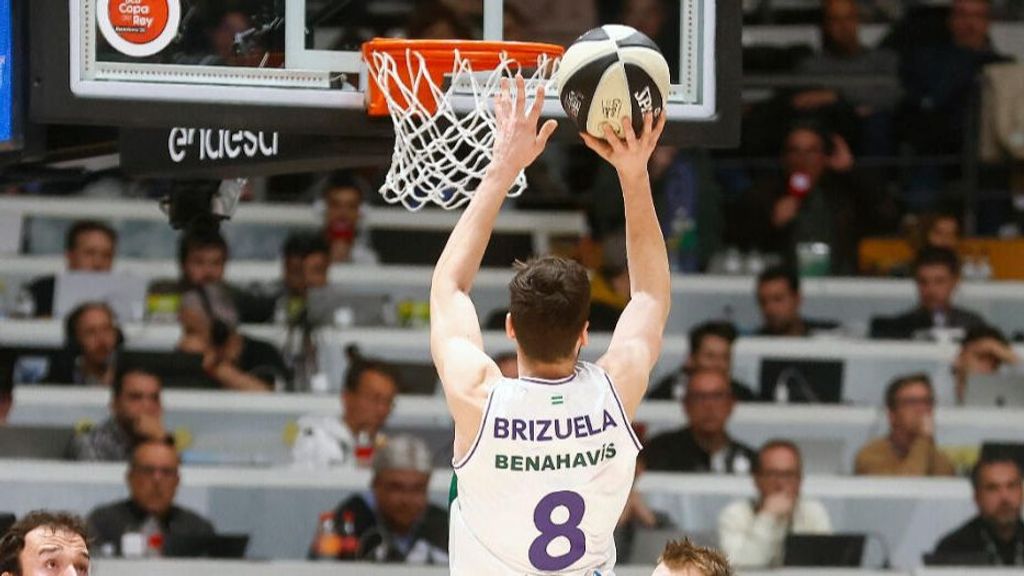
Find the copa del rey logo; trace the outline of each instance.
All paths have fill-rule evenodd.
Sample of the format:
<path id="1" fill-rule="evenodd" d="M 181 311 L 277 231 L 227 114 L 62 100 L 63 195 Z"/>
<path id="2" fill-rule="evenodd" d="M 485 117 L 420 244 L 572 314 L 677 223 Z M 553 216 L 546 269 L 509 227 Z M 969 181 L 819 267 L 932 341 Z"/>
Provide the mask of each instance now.
<path id="1" fill-rule="evenodd" d="M 171 43 L 177 35 L 181 16 L 180 0 L 97 0 L 96 15 L 101 33 L 112 47 L 123 54 L 134 57 L 145 57 L 153 55 L 161 51 Z"/>

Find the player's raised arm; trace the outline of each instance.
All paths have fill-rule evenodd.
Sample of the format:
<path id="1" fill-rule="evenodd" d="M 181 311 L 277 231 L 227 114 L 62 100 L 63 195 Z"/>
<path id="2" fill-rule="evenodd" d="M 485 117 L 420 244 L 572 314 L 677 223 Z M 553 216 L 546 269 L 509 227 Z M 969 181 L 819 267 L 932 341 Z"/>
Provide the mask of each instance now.
<path id="1" fill-rule="evenodd" d="M 436 265 L 431 284 L 430 307 L 431 352 L 456 424 L 456 444 L 472 442 L 486 395 L 483 385 L 488 379 L 501 375 L 495 364 L 484 353 L 478 317 L 469 295 L 494 227 L 501 205 L 519 172 L 533 162 L 543 150 L 548 139 L 558 125 L 550 119 L 537 131 L 544 94 L 543 87 L 538 88 L 534 105 L 528 110 L 526 105 L 525 82 L 521 77 L 516 77 L 516 97 L 511 96 L 507 80 L 503 81 L 501 91 L 495 102 L 496 131 L 492 160 L 481 183 L 452 233 Z"/>
<path id="2" fill-rule="evenodd" d="M 606 140 L 602 141 L 586 134 L 582 135 L 586 144 L 616 168 L 624 198 L 626 226 L 626 247 L 631 295 L 630 301 L 620 317 L 607 352 L 597 363 L 610 374 L 630 416 L 634 414 L 646 391 L 650 373 L 660 354 L 663 333 L 669 314 L 671 299 L 669 266 L 665 241 L 656 215 L 648 171 L 648 162 L 664 129 L 666 117 L 663 113 L 655 126 L 649 113 L 645 118 L 643 134 L 637 137 L 628 118 L 623 120 L 624 140 L 617 138 L 609 125 L 605 126 Z"/>

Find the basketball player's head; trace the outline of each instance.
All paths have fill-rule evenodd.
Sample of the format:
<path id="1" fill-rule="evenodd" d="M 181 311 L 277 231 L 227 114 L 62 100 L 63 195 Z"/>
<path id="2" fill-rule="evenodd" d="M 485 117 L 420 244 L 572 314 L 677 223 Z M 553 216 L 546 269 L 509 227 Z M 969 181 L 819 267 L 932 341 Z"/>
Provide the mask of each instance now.
<path id="1" fill-rule="evenodd" d="M 517 271 L 510 284 L 510 307 L 506 327 L 509 336 L 517 342 L 520 354 L 530 361 L 541 363 L 555 363 L 576 357 L 581 349 L 587 342 L 587 327 L 590 308 L 590 282 L 585 268 L 577 262 L 559 257 L 545 257 L 517 264 Z"/>
<path id="2" fill-rule="evenodd" d="M 732 576 L 733 572 L 724 555 L 713 549 L 697 546 L 685 539 L 680 541 L 672 541 L 668 542 L 658 561 L 658 565 L 652 576 Z"/>

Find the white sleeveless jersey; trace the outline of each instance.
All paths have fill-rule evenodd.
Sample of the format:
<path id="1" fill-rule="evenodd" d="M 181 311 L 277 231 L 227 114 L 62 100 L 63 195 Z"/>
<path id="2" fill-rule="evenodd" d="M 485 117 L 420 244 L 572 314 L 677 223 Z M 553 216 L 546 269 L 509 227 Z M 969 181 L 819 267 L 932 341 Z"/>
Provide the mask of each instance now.
<path id="1" fill-rule="evenodd" d="M 450 566 L 452 576 L 556 574 L 578 576 L 611 575 L 617 557 L 612 534 L 630 492 L 634 478 L 635 460 L 641 448 L 609 376 L 597 365 L 579 362 L 573 376 L 556 382 L 529 378 L 499 380 L 489 395 L 479 434 L 464 458 L 454 463 L 458 483 L 457 496 L 451 505 Z"/>

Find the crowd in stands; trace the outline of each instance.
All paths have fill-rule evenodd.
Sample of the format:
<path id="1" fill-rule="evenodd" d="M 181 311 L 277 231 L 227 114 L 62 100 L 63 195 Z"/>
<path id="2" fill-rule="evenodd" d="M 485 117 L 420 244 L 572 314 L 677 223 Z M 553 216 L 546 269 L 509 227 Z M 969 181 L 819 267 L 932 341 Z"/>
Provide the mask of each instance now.
<path id="1" fill-rule="evenodd" d="M 800 446 L 784 437 L 749 446 L 729 434 L 736 403 L 780 402 L 779 391 L 769 392 L 734 375 L 734 347 L 745 338 L 811 338 L 843 330 L 841 319 L 812 317 L 803 312 L 802 280 L 815 267 L 806 247 L 824 245 L 824 272 L 837 275 L 884 274 L 910 278 L 917 296 L 901 314 L 870 317 L 867 338 L 958 343 L 957 353 L 940 373 L 891 374 L 882 404 L 889 429 L 859 448 L 851 467 L 855 476 L 953 477 L 966 471 L 942 450 L 936 405 L 964 405 L 976 376 L 1024 372 L 1010 339 L 980 314 L 954 303 L 965 269 L 959 250 L 969 224 L 962 218 L 961 165 L 942 160 L 961 153 L 974 136 L 965 129 L 976 104 L 973 83 L 984 66 L 1008 60 L 989 39 L 992 14 L 1021 15 L 1020 2 L 955 0 L 936 26 L 919 2 L 824 0 L 813 13 L 821 28 L 822 50 L 795 57 L 751 51 L 750 72 L 792 73 L 807 82 L 745 107 L 743 144 L 739 152 L 717 153 L 665 147 L 656 152 L 650 168 L 658 210 L 676 272 L 721 271 L 730 249 L 761 258 L 753 294 L 761 316 L 758 325 L 741 327 L 711 311 L 690 332 L 686 357 L 669 359 L 677 369 L 650 385 L 647 400 L 680 403 L 680 427 L 647 437 L 636 473 L 750 476 L 756 496 L 731 502 L 717 513 L 717 543 L 734 566 L 756 568 L 779 567 L 788 535 L 840 532 L 822 503 L 801 494 L 805 465 Z M 32 514 L 20 520 L 0 542 L 0 573 L 27 573 L 47 538 L 64 535 L 53 562 L 87 566 L 86 543 L 104 556 L 153 557 L 176 537 L 214 535 L 212 522 L 174 502 L 181 479 L 180 444 L 165 423 L 162 391 L 173 386 L 256 393 L 310 392 L 320 375 L 313 331 L 326 322 L 313 310 L 313 298 L 344 282 L 344 264 L 377 265 L 382 262 L 362 221 L 373 171 L 318 176 L 309 190 L 284 195 L 268 184 L 273 197 L 315 202 L 323 215 L 318 230 L 292 233 L 281 248 L 281 277 L 254 288 L 228 282 L 231 247 L 216 228 L 196 227 L 180 235 L 176 276 L 149 285 L 147 320 L 177 322 L 181 332 L 173 350 L 159 351 L 174 369 L 133 349 L 110 303 L 85 301 L 62 317 L 64 344 L 50 355 L 41 383 L 110 389 L 109 415 L 98 424 L 80 427 L 67 449 L 67 460 L 125 463 L 128 499 L 97 504 L 85 522 L 61 515 Z M 340 412 L 303 415 L 298 421 L 289 464 L 305 471 L 370 469 L 370 485 L 308 521 L 318 529 L 305 554 L 311 559 L 447 564 L 448 513 L 428 498 L 436 456 L 422 439 L 389 432 L 398 425 L 391 416 L 405 377 L 390 363 L 352 351 L 344 379 L 322 389 L 340 389 Z M 612 330 L 630 297 L 621 195 L 612 174 L 574 145 L 556 144 L 529 172 L 535 187 L 516 203 L 522 209 L 555 206 L 583 209 L 602 253 L 592 262 L 590 331 Z M 937 563 L 1024 566 L 1021 463 L 1005 454 L 981 456 L 970 470 L 977 515 L 936 542 L 931 556 Z M 571 32 L 611 20 L 633 25 L 657 40 L 671 59 L 680 49 L 670 30 L 678 3 L 647 0 L 542 3 L 506 0 L 506 38 L 572 40 Z M 67 272 L 107 274 L 114 270 L 119 246 L 116 228 L 102 221 L 80 220 L 66 233 L 64 257 Z M 458 38 L 479 35 L 472 2 L 418 2 L 404 31 L 413 37 Z M 245 63 L 232 38 L 253 24 L 243 11 L 225 10 L 204 30 L 209 64 Z M 626 559 L 650 563 L 654 558 L 629 558 L 629 543 L 639 529 L 674 528 L 672 519 L 635 490 L 623 512 L 617 537 Z M 858 256 L 864 237 L 906 233 L 913 258 L 883 270 L 865 269 Z M 1007 196 L 970 207 L 979 217 L 970 227 L 989 234 L 1024 225 L 1024 210 Z M 45 275 L 24 286 L 36 319 L 56 318 L 57 276 Z M 703 563 L 709 574 L 724 561 L 687 545 L 666 548 L 661 572 Z M 882 46 L 864 46 L 859 26 L 866 17 L 894 23 Z M 289 333 L 284 347 L 253 337 L 247 327 L 273 323 Z M 0 426 L 17 410 L 12 381 L 0 377 Z M 1009 176 L 995 169 L 985 173 L 985 185 L 1009 191 Z M 519 374 L 515 354 L 495 357 L 505 378 Z M 766 2 L 744 2 L 748 21 L 762 21 Z M 481 319 L 489 330 L 506 330 L 505 310 Z M 906 155 L 927 159 L 897 168 L 890 160 Z M 735 160 L 769 157 L 768 170 Z M 823 76 L 845 77 L 850 83 L 816 85 Z M 365 30 L 350 30 L 340 42 L 354 42 Z M 538 5 L 559 15 L 536 18 Z"/>

